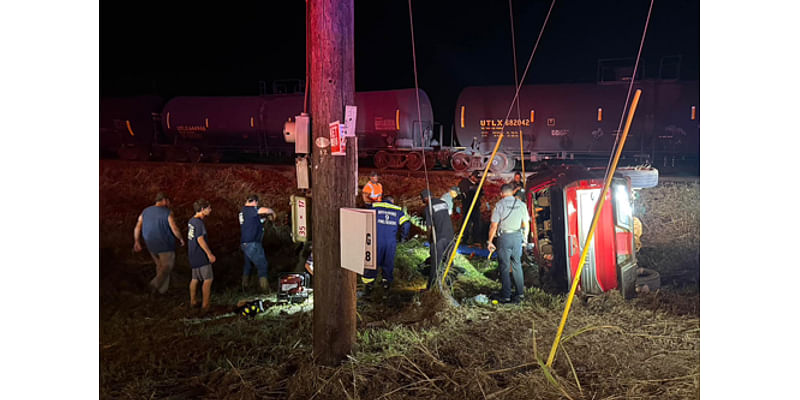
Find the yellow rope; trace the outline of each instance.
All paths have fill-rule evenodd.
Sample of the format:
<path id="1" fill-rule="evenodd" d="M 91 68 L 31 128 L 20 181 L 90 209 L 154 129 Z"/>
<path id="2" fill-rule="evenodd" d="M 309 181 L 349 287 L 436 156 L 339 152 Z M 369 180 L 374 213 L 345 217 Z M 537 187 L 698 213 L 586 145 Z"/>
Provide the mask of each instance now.
<path id="1" fill-rule="evenodd" d="M 509 7 L 510 23 L 512 42 L 513 59 L 515 79 L 515 86 L 519 86 L 517 62 L 516 53 L 515 34 L 513 12 L 513 7 L 512 0 L 509 0 Z M 523 185 L 525 181 L 525 161 L 522 130 L 523 130 L 522 125 L 520 122 L 519 140 L 520 138 L 520 152 L 522 164 L 522 173 Z M 516 103 L 517 107 L 518 121 L 521 121 L 521 114 L 519 98 L 518 97 Z"/>
<path id="2" fill-rule="evenodd" d="M 630 128 L 639 100 L 642 90 L 637 88 L 633 100 L 621 139 L 613 160 L 610 171 L 604 183 L 604 186 L 593 217 L 591 226 L 584 245 L 577 269 L 574 275 L 569 295 L 562 316 L 546 365 L 551 368 L 559 344 L 568 315 L 586 259 L 588 252 L 599 218 L 600 213 L 605 202 L 605 197 L 608 191 Z"/>

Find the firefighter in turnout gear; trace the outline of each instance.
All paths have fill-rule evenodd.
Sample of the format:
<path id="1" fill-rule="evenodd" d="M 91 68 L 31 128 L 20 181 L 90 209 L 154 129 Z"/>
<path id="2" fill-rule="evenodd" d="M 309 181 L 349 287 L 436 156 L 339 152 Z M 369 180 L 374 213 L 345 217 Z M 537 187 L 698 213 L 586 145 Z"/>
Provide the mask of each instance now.
<path id="1" fill-rule="evenodd" d="M 390 196 L 384 196 L 384 201 L 372 203 L 371 207 L 376 210 L 377 266 L 382 270 L 382 285 L 384 289 L 388 289 L 392 285 L 393 278 L 394 260 L 397 243 L 398 229 L 401 233 L 401 237 L 403 241 L 407 239 L 410 232 L 410 217 L 398 206 L 393 204 L 393 198 Z M 377 269 L 373 270 L 366 270 L 362 278 L 362 282 L 366 284 L 367 293 L 371 290 L 378 273 Z"/>

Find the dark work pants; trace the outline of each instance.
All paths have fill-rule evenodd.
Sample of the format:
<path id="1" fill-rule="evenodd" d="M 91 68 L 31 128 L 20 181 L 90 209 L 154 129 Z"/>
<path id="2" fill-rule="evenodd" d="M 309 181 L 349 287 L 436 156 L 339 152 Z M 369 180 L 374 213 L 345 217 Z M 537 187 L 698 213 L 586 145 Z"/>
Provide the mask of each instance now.
<path id="1" fill-rule="evenodd" d="M 428 287 L 429 288 L 436 284 L 436 280 L 438 279 L 438 266 L 442 261 L 446 262 L 451 254 L 445 254 L 446 250 L 453 238 L 451 237 L 443 237 L 441 238 L 437 238 L 436 247 L 431 242 L 430 251 L 430 264 L 431 264 L 429 276 Z"/>
<path id="2" fill-rule="evenodd" d="M 394 262 L 397 243 L 395 240 L 380 238 L 379 236 L 377 244 L 377 257 L 376 261 L 382 272 L 382 278 L 387 280 L 389 282 L 393 282 L 393 276 Z M 366 278 L 373 279 L 377 277 L 378 273 L 377 269 L 373 270 L 365 270 L 363 276 Z"/>
<path id="3" fill-rule="evenodd" d="M 478 243 L 483 244 L 484 241 L 481 237 L 480 214 L 479 203 L 476 203 L 475 207 L 470 215 L 464 234 L 464 239 L 467 244 Z M 468 209 L 468 205 L 466 209 L 462 210 L 465 214 Z M 463 223 L 463 216 L 462 218 L 462 225 Z"/>
<path id="4" fill-rule="evenodd" d="M 521 248 L 523 236 L 521 232 L 505 234 L 498 238 L 497 250 L 502 287 L 501 292 L 501 298 L 506 299 L 511 298 L 511 278 L 508 272 L 512 272 L 517 295 L 524 294 L 524 284 L 521 263 L 522 248 Z"/>

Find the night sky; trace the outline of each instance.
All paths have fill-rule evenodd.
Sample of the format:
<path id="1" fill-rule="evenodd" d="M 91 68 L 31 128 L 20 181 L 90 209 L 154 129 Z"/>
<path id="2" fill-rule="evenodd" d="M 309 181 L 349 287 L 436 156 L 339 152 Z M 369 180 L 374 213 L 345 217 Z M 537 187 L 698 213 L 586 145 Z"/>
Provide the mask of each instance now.
<path id="1" fill-rule="evenodd" d="M 100 10 L 100 96 L 120 96 L 155 94 L 168 98 L 178 95 L 258 95 L 260 81 L 304 78 L 305 42 L 305 3 L 301 0 L 175 4 L 168 2 L 102 3 Z M 472 1 L 416 0 L 413 5 L 420 87 L 430 95 L 436 120 L 450 126 L 456 99 L 462 87 L 478 85 L 513 84 L 514 80 L 508 1 Z M 525 83 L 595 82 L 597 74 L 597 60 L 603 58 L 635 57 L 650 1 L 593 1 L 557 0 Z M 414 87 L 407 0 L 355 0 L 355 47 L 356 91 Z M 656 75 L 661 56 L 682 55 L 681 79 L 699 79 L 700 10 L 698 1 L 674 0 L 656 0 L 642 56 L 647 77 Z M 551 2 L 515 0 L 514 10 L 519 69 L 521 75 Z"/>

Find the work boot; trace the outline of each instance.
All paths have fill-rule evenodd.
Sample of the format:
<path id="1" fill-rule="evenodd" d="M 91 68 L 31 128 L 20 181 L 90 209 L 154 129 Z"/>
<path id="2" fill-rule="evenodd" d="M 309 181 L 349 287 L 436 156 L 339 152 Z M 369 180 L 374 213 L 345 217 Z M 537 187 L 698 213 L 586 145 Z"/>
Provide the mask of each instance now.
<path id="1" fill-rule="evenodd" d="M 266 277 L 260 277 L 259 280 L 259 286 L 262 292 L 269 292 L 269 288 L 268 281 Z"/>
<path id="2" fill-rule="evenodd" d="M 246 292 L 249 285 L 249 276 L 245 276 L 247 275 L 243 276 L 242 277 L 242 282 L 241 286 L 242 292 Z"/>

